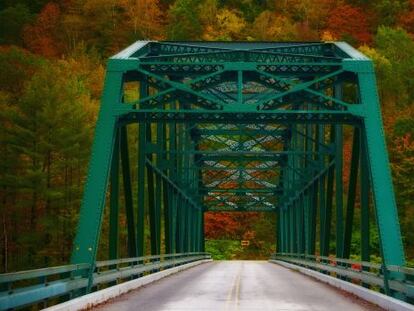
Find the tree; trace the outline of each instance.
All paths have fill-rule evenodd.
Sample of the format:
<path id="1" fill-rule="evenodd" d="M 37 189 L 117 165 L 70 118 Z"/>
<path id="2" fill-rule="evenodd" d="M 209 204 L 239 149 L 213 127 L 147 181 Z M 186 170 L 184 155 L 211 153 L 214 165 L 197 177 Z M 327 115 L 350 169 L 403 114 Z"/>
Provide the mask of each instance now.
<path id="1" fill-rule="evenodd" d="M 131 30 L 134 39 L 162 39 L 163 35 L 163 14 L 160 8 L 159 1 L 157 0 L 122 0 L 121 3 L 122 8 L 125 10 L 125 14 L 128 20 L 127 24 Z"/>
<path id="2" fill-rule="evenodd" d="M 366 17 L 364 13 L 361 9 L 346 4 L 337 7 L 330 11 L 327 23 L 326 30 L 330 33 L 337 39 L 348 41 L 352 44 L 357 44 L 370 43 L 372 39 L 369 30 L 369 26 Z"/>
<path id="3" fill-rule="evenodd" d="M 268 4 L 266 0 L 247 0 L 241 1 L 235 0 L 231 0 L 229 1 L 223 1 L 227 6 L 240 11 L 244 19 L 250 23 L 253 22 L 256 17 L 264 10 L 265 10 Z"/>
<path id="4" fill-rule="evenodd" d="M 404 29 L 412 34 L 414 33 L 414 0 L 411 0 L 407 10 L 403 11 L 399 17 L 398 22 L 398 24 L 402 26 Z"/>
<path id="5" fill-rule="evenodd" d="M 223 9 L 219 11 L 217 16 L 219 35 L 219 39 L 230 40 L 234 39 L 239 40 L 243 38 L 243 34 L 242 32 L 246 26 L 246 23 L 241 15 L 238 11 L 234 10 Z"/>
<path id="6" fill-rule="evenodd" d="M 0 10 L 19 5 L 22 5 L 27 7 L 31 13 L 37 13 L 51 0 L 2 0 L 0 3 Z"/>
<path id="7" fill-rule="evenodd" d="M 35 71 L 41 66 L 41 59 L 21 49 L 14 47 L 0 49 L 0 92 L 0 215 L 3 215 L 0 219 L 1 226 L 0 235 L 0 271 L 6 272 L 16 267 L 15 263 L 16 255 L 19 256 L 19 249 L 16 241 L 20 231 L 19 228 L 20 220 L 26 215 L 21 210 L 18 202 L 19 194 L 15 182 L 15 177 L 21 173 L 20 169 L 19 152 L 12 147 L 14 125 L 13 117 L 17 110 L 19 99 L 23 94 L 26 83 L 30 80 Z"/>
<path id="8" fill-rule="evenodd" d="M 383 55 L 376 49 L 367 46 L 363 46 L 359 48 L 361 52 L 373 60 L 375 67 L 376 74 L 379 91 L 381 102 L 384 106 L 391 102 L 393 102 L 396 100 L 396 96 L 401 92 L 399 78 L 396 78 L 391 64 L 390 60 Z"/>
<path id="9" fill-rule="evenodd" d="M 17 4 L 16 6 L 12 6 L 0 11 L 0 44 L 9 44 L 22 45 L 21 33 L 24 25 L 28 23 L 33 19 L 33 15 L 29 11 L 28 7 L 22 4 Z"/>
<path id="10" fill-rule="evenodd" d="M 32 76 L 41 64 L 43 62 L 42 58 L 32 54 L 20 48 L 14 47 L 0 47 L 0 90 L 5 93 L 9 97 L 11 102 L 16 103 L 17 99 L 21 96 L 24 91 L 24 85 Z"/>
<path id="11" fill-rule="evenodd" d="M 198 13 L 199 0 L 177 0 L 173 6 L 170 9 L 168 13 L 168 28 L 167 35 L 168 39 L 173 40 L 200 40 L 202 33 L 202 29 Z"/>
<path id="12" fill-rule="evenodd" d="M 59 6 L 52 2 L 46 5 L 38 16 L 34 23 L 25 27 L 23 35 L 24 41 L 26 45 L 31 51 L 46 57 L 57 57 L 61 55 L 63 51 L 63 44 L 60 40 L 60 24 L 61 14 Z"/>
<path id="13" fill-rule="evenodd" d="M 263 11 L 255 20 L 253 24 L 252 31 L 251 35 L 254 39 L 259 40 L 291 41 L 297 39 L 296 27 L 287 17 L 281 16 L 269 11 Z"/>
<path id="14" fill-rule="evenodd" d="M 407 4 L 407 0 L 380 0 L 374 2 L 374 8 L 377 15 L 378 24 L 385 26 L 392 26 L 396 24 L 397 18 L 406 8 Z"/>
<path id="15" fill-rule="evenodd" d="M 404 240 L 408 255 L 411 258 L 414 254 L 414 249 L 412 241 L 414 237 L 413 231 L 411 229 L 414 225 L 414 209 L 412 203 L 412 199 L 414 196 L 414 188 L 413 186 L 414 178 L 414 109 L 411 105 L 402 108 L 397 106 L 399 109 L 394 112 L 392 128 L 389 132 L 389 136 L 388 145 L 390 149 L 390 159 L 393 175 L 393 179 L 395 187 L 397 202 Z"/>
<path id="16" fill-rule="evenodd" d="M 77 47 L 80 44 L 85 43 L 88 49 L 91 48 L 96 49 L 102 56 L 107 57 L 117 52 L 129 44 L 129 40 L 124 11 L 119 0 L 73 0 L 62 18 L 62 33 L 66 35 L 66 42 L 72 49 Z"/>
<path id="17" fill-rule="evenodd" d="M 76 216 L 80 203 L 82 183 L 91 141 L 91 124 L 93 124 L 96 107 L 85 87 L 84 78 L 72 69 L 71 62 L 66 61 L 44 62 L 26 84 L 24 92 L 13 110 L 9 110 L 8 142 L 6 147 L 13 152 L 17 166 L 12 173 L 2 179 L 7 187 L 14 187 L 16 192 L 14 213 L 8 216 L 18 215 L 18 227 L 17 249 L 28 255 L 19 257 L 15 252 L 14 264 L 34 267 L 54 264 L 67 261 L 71 248 L 71 237 L 75 228 Z M 13 219 L 8 219 L 8 224 Z"/>
<path id="18" fill-rule="evenodd" d="M 391 63 L 393 84 L 395 87 L 394 92 L 399 104 L 406 104 L 411 103 L 414 93 L 414 80 L 412 79 L 414 72 L 414 43 L 407 33 L 407 32 L 400 28 L 392 28 L 381 26 L 378 30 L 377 34 L 375 37 L 375 43 L 378 51 Z"/>
<path id="19" fill-rule="evenodd" d="M 218 40 L 222 41 L 241 40 L 245 39 L 245 35 L 244 30 L 246 26 L 246 22 L 238 11 L 234 10 L 225 9 L 218 10 L 213 23 L 205 25 L 203 37 L 204 40 Z"/>

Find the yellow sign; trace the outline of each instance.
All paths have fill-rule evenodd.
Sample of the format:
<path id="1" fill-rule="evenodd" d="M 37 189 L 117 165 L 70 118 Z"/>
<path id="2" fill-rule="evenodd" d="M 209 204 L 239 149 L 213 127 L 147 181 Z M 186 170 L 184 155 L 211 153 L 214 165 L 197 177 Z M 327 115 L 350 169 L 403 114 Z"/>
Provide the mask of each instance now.
<path id="1" fill-rule="evenodd" d="M 250 242 L 249 240 L 242 240 L 241 242 L 241 246 L 249 246 Z"/>

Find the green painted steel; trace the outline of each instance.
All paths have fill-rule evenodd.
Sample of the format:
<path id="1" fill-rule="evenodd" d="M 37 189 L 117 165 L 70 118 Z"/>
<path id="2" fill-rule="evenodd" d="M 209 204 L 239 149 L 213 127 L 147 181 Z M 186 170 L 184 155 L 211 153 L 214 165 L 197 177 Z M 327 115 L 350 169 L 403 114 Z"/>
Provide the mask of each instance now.
<path id="1" fill-rule="evenodd" d="M 104 92 L 73 252 L 72 263 L 94 264 L 107 191 L 111 192 L 110 257 L 117 255 L 118 214 L 124 210 L 119 208 L 118 175 L 122 170 L 130 256 L 136 255 L 202 251 L 204 247 L 204 213 L 210 211 L 253 211 L 277 213 L 277 252 L 308 256 L 320 255 L 341 258 L 359 255 L 363 261 L 369 261 L 370 247 L 369 227 L 374 223 L 369 211 L 374 215 L 380 238 L 380 249 L 384 266 L 404 266 L 405 260 L 378 99 L 372 61 L 345 43 L 209 42 L 141 42 L 136 43 L 109 60 Z M 351 254 L 352 231 L 360 227 L 361 233 L 360 253 Z M 138 123 L 134 138 L 138 136 L 138 144 L 128 146 L 129 128 Z M 126 93 L 132 84 L 138 98 L 128 103 Z M 144 245 L 146 218 L 149 226 L 150 245 Z M 389 271 L 390 282 L 404 277 L 396 271 Z M 355 224 L 355 211 L 360 207 L 361 223 Z M 137 154 L 137 164 L 129 160 L 131 154 Z M 351 149 L 351 157 L 344 157 L 344 150 Z M 111 189 L 107 189 L 111 170 Z M 123 167 L 119 171 L 119 154 Z M 344 184 L 344 178 L 349 176 L 349 183 Z M 135 182 L 137 192 L 131 190 Z"/>

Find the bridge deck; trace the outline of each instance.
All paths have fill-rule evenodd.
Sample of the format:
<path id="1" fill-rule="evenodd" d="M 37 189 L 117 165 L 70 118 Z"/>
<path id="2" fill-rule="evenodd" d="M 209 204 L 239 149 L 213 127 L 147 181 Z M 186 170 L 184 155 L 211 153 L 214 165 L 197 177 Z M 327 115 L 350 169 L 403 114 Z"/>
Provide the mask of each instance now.
<path id="1" fill-rule="evenodd" d="M 100 307 L 96 310 L 143 310 L 147 311 L 156 310 L 220 310 L 227 311 L 258 310 L 262 311 L 267 310 L 319 310 L 352 311 L 365 310 L 383 310 L 339 291 L 324 284 L 280 266 L 262 261 L 220 261 L 201 265 L 161 280 L 147 287 L 126 294 Z"/>

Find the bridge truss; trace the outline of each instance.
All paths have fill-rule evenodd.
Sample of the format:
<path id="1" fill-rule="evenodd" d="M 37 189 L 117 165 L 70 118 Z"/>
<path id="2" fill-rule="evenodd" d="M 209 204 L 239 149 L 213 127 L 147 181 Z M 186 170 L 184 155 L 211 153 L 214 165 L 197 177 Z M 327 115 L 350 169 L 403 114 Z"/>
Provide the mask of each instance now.
<path id="1" fill-rule="evenodd" d="M 95 263 L 106 198 L 109 193 L 110 223 L 110 259 L 118 258 L 119 213 L 126 211 L 129 257 L 144 256 L 144 227 L 148 216 L 152 254 L 195 252 L 204 250 L 203 214 L 207 211 L 264 211 L 277 213 L 277 248 L 280 253 L 327 256 L 334 253 L 339 258 L 350 258 L 353 227 L 361 230 L 361 261 L 370 261 L 370 216 L 374 215 L 379 234 L 383 264 L 403 266 L 405 261 L 372 61 L 345 43 L 193 42 L 138 42 L 109 60 L 104 91 L 80 215 L 80 220 L 74 245 L 72 263 Z M 132 88 L 140 95 L 132 100 L 127 92 Z M 131 143 L 131 130 L 137 131 L 138 142 Z M 133 147 L 139 155 L 133 160 L 130 155 Z M 360 212 L 360 223 L 356 221 L 356 211 Z M 344 184 L 345 173 L 350 183 Z M 133 179 L 139 180 L 133 189 Z"/>

